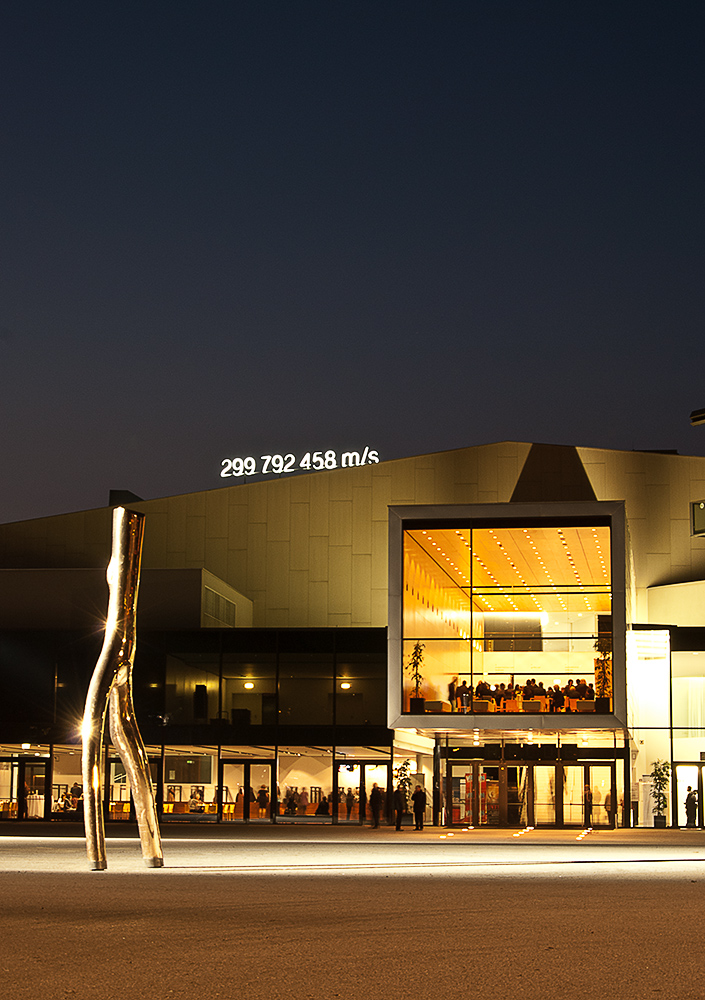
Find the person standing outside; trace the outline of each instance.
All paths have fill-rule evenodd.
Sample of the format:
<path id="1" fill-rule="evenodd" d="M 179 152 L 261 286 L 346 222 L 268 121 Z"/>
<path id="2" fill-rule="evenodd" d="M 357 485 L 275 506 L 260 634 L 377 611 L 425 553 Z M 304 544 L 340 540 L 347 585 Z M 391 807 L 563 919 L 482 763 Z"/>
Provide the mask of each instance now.
<path id="1" fill-rule="evenodd" d="M 393 802 L 395 813 L 395 817 L 396 821 L 395 825 L 396 831 L 401 830 L 402 820 L 406 805 L 406 799 L 401 785 L 398 785 L 393 795 Z"/>
<path id="2" fill-rule="evenodd" d="M 697 800 L 697 792 L 693 791 L 692 786 L 687 786 L 687 793 L 685 801 L 686 819 L 686 826 L 690 828 L 696 826 Z"/>
<path id="3" fill-rule="evenodd" d="M 423 830 L 424 819 L 426 804 L 426 794 L 423 788 L 418 784 L 413 795 L 412 794 L 413 809 L 415 821 L 415 830 Z"/>
<path id="4" fill-rule="evenodd" d="M 379 828 L 379 823 L 382 801 L 382 795 L 377 783 L 375 782 L 370 793 L 369 799 L 369 803 L 372 816 L 372 828 Z"/>

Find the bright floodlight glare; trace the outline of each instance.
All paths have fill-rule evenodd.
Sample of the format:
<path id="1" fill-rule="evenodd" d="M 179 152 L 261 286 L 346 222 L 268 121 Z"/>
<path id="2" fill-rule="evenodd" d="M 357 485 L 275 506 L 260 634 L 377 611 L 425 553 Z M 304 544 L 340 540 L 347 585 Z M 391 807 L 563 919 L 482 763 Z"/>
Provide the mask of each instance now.
<path id="1" fill-rule="evenodd" d="M 690 421 L 693 426 L 705 423 L 705 409 L 699 409 L 691 412 L 690 417 Z"/>

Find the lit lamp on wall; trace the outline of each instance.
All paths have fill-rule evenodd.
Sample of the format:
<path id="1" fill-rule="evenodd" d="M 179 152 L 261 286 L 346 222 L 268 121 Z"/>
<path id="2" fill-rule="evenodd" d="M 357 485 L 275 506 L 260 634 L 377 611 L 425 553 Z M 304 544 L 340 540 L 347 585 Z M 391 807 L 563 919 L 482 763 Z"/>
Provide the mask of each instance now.
<path id="1" fill-rule="evenodd" d="M 248 681 L 244 683 L 244 687 L 246 690 L 250 690 L 254 689 L 255 685 L 252 681 Z"/>
<path id="2" fill-rule="evenodd" d="M 346 681 L 341 683 L 341 689 L 344 690 L 349 690 L 351 686 L 352 685 L 348 682 Z"/>

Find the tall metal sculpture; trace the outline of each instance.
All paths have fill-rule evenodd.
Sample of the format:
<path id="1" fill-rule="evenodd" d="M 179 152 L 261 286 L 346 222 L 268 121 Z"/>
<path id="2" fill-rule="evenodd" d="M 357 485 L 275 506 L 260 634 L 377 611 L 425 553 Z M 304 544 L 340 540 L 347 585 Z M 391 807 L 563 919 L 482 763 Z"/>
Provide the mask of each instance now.
<path id="1" fill-rule="evenodd" d="M 132 673 L 136 644 L 136 610 L 145 515 L 118 506 L 113 512 L 112 554 L 107 573 L 109 600 L 104 642 L 88 690 L 82 726 L 82 767 L 84 798 L 84 818 L 88 858 L 92 870 L 105 870 L 107 866 L 102 795 L 103 763 L 103 739 L 106 712 L 109 712 L 110 736 L 125 768 L 134 801 L 144 861 L 150 867 L 163 867 L 163 856 L 154 796 L 146 751 L 135 718 L 132 694 Z"/>

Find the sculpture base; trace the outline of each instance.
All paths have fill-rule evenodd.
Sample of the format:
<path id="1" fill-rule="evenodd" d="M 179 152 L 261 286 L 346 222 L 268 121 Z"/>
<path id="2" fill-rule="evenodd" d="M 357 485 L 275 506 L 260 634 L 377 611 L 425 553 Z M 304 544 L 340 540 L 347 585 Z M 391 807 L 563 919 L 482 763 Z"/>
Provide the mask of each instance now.
<path id="1" fill-rule="evenodd" d="M 163 858 L 145 858 L 144 862 L 147 867 L 154 868 L 163 868 L 164 864 Z"/>
<path id="2" fill-rule="evenodd" d="M 103 871 L 107 869 L 107 861 L 103 860 L 95 860 L 90 862 L 90 866 L 92 871 Z"/>

